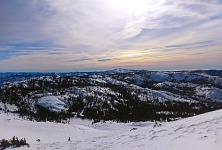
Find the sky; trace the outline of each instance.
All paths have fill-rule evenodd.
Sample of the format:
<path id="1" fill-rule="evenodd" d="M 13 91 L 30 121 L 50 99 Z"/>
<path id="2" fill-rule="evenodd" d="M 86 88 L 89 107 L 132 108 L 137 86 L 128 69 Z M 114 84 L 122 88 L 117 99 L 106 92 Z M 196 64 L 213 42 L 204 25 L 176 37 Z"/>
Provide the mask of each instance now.
<path id="1" fill-rule="evenodd" d="M 118 68 L 158 70 L 179 70 L 202 69 L 222 69 L 222 0 L 27 0 L 0 0 L 0 72 L 19 71 L 47 72 L 86 71 L 97 71 Z"/>

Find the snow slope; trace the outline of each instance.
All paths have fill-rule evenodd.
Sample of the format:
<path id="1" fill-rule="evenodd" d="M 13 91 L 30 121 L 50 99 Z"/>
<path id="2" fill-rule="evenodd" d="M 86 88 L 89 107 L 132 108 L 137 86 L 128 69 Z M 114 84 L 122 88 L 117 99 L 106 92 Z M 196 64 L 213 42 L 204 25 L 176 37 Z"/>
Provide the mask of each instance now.
<path id="1" fill-rule="evenodd" d="M 14 135 L 20 138 L 25 137 L 27 141 L 30 145 L 30 149 L 71 149 L 102 149 L 100 150 L 107 149 L 129 149 L 174 150 L 222 150 L 222 110 L 211 112 L 197 116 L 162 124 L 160 127 L 154 127 L 154 123 L 149 122 L 125 123 L 127 124 L 110 122 L 93 124 L 88 120 L 72 119 L 69 124 L 65 124 L 48 122 L 35 122 L 23 120 L 17 116 L 1 112 L 0 117 L 0 139 L 4 138 L 11 139 Z M 27 149 L 27 147 L 21 147 L 20 149 Z M 71 142 L 67 141 L 70 136 Z M 35 141 L 38 139 L 42 140 L 39 142 Z M 135 130 L 129 131 L 134 128 Z"/>
<path id="2" fill-rule="evenodd" d="M 40 98 L 37 103 L 37 105 L 38 105 L 50 110 L 50 111 L 57 112 L 62 112 L 60 111 L 65 110 L 69 109 L 65 106 L 67 106 L 65 99 L 64 101 L 64 97 L 58 96 L 45 96 L 41 98 Z"/>

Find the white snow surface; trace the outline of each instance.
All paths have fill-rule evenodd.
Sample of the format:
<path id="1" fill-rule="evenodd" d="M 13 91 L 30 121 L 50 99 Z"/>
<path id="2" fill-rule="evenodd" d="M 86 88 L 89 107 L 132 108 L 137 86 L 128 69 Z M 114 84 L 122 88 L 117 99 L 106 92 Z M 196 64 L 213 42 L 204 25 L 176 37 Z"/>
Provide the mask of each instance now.
<path id="1" fill-rule="evenodd" d="M 207 99 L 210 99 L 216 101 L 222 101 L 222 89 L 220 89 L 213 87 L 202 87 L 200 86 L 196 88 L 196 94 L 199 96 L 201 96 Z"/>
<path id="2" fill-rule="evenodd" d="M 133 71 L 131 70 L 122 68 L 116 68 L 118 69 L 109 70 L 105 72 L 112 74 L 119 73 L 128 73 Z"/>
<path id="3" fill-rule="evenodd" d="M 37 103 L 38 105 L 50 110 L 50 111 L 55 112 L 62 112 L 60 111 L 65 110 L 69 109 L 65 106 L 67 106 L 65 99 L 65 97 L 59 96 L 45 96 L 41 98 L 39 98 Z"/>
<path id="4" fill-rule="evenodd" d="M 160 127 L 153 128 L 154 123 L 148 122 L 126 123 L 127 124 L 111 122 L 101 123 L 97 123 L 92 125 L 90 120 L 72 119 L 69 124 L 65 124 L 48 122 L 36 122 L 24 120 L 15 115 L 9 113 L 8 115 L 0 111 L 0 139 L 10 139 L 14 136 L 18 136 L 20 138 L 26 138 L 26 141 L 30 144 L 30 148 L 25 147 L 21 147 L 17 149 L 45 149 L 49 150 L 60 149 L 70 150 L 69 149 L 87 150 L 91 149 L 102 150 L 106 149 L 121 150 L 136 150 L 134 149 L 143 150 L 222 150 L 222 110 L 218 110 L 216 111 L 196 116 L 167 123 L 163 123 Z M 67 141 L 70 136 L 71 141 Z M 40 138 L 40 142 L 35 141 Z M 129 130 L 134 128 L 137 128 L 131 131 Z"/>
<path id="5" fill-rule="evenodd" d="M 18 110 L 17 105 L 16 107 L 13 103 L 13 105 L 7 104 L 0 102 L 0 110 L 9 111 L 10 112 L 14 112 Z"/>
<path id="6" fill-rule="evenodd" d="M 194 73 L 186 72 L 164 72 L 160 71 L 158 72 L 152 72 L 149 76 L 149 73 L 146 78 L 149 80 L 157 82 L 171 81 L 178 82 L 184 81 L 188 82 L 190 81 L 203 79 L 217 83 L 222 83 L 222 79 L 221 78 L 217 76 L 213 76 L 205 74 Z M 136 76 L 137 80 L 138 80 L 139 76 Z M 141 77 L 140 75 L 140 78 L 144 78 L 143 76 Z"/>

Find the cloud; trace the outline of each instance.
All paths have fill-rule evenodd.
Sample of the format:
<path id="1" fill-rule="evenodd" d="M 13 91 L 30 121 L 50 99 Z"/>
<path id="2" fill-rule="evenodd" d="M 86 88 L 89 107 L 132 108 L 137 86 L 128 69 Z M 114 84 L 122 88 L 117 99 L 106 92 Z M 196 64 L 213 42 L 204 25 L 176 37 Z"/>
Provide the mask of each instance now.
<path id="1" fill-rule="evenodd" d="M 44 0 L 40 1 L 34 0 L 27 2 L 20 0 L 13 3 L 3 0 L 1 6 L 2 6 L 1 25 L 2 29 L 0 39 L 6 41 L 17 41 L 17 43 L 21 43 L 21 41 L 47 41 L 48 43 L 57 44 L 67 47 L 75 51 L 76 47 L 87 44 L 87 48 L 81 50 L 90 53 L 96 53 L 105 53 L 109 48 L 114 46 L 121 47 L 122 43 L 125 43 L 127 39 L 133 38 L 141 34 L 143 30 L 153 30 L 154 34 L 158 34 L 162 30 L 166 31 L 174 28 L 176 32 L 178 28 L 187 27 L 198 24 L 207 20 L 215 20 L 215 16 L 221 16 L 221 4 L 217 1 L 204 1 L 196 0 L 190 1 L 170 0 L 160 0 L 156 1 L 148 0 L 143 0 L 136 2 L 131 2 L 127 5 L 124 0 L 105 1 L 100 0 L 86 1 L 76 1 L 74 6 L 72 0 L 65 0 L 61 1 L 57 0 Z M 149 33 L 144 35 L 149 37 Z M 120 44 L 116 45 L 117 41 Z M 14 9 L 18 7 L 21 9 Z M 131 4 L 133 6 L 127 6 Z M 127 9 L 133 9 L 128 11 Z"/>
<path id="2" fill-rule="evenodd" d="M 0 60 L 10 59 L 12 57 L 23 55 L 32 55 L 30 54 L 32 53 L 23 51 L 15 52 L 13 51 L 15 50 L 8 49 L 6 50 L 1 50 Z"/>
<path id="3" fill-rule="evenodd" d="M 193 43 L 182 44 L 178 45 L 170 45 L 165 47 L 166 50 L 171 50 L 175 49 L 173 50 L 177 49 L 175 50 L 184 49 L 193 49 L 206 47 L 217 46 L 222 46 L 222 41 L 220 40 L 217 40 L 213 41 L 205 41 Z"/>
<path id="4" fill-rule="evenodd" d="M 42 43 L 17 43 L 13 44 L 4 44 L 0 45 L 0 55 L 1 53 L 0 59 L 2 60 L 7 59 L 11 59 L 9 58 L 14 57 L 22 55 L 35 55 L 39 53 L 43 53 L 45 52 L 49 54 L 50 55 L 60 54 L 65 54 L 65 52 L 62 52 L 60 51 L 64 49 L 62 47 L 50 46 L 48 44 Z"/>
<path id="5" fill-rule="evenodd" d="M 82 58 L 70 60 L 66 60 L 63 62 L 79 62 L 86 61 L 93 60 L 93 58 L 82 57 Z"/>
<path id="6" fill-rule="evenodd" d="M 48 55 L 58 55 L 65 54 L 67 53 L 61 52 L 48 52 Z"/>
<path id="7" fill-rule="evenodd" d="M 110 58 L 101 58 L 96 61 L 102 62 L 105 62 L 114 60 L 116 59 Z"/>
<path id="8" fill-rule="evenodd" d="M 143 66 L 146 64 L 154 64 L 152 59 L 171 55 L 170 58 L 163 59 L 173 59 L 182 51 L 188 55 L 202 53 L 213 57 L 207 59 L 209 63 L 216 63 L 210 59 L 220 58 L 215 54 L 216 47 L 221 47 L 222 34 L 218 34 L 222 32 L 222 2 L 219 0 L 190 0 L 186 1 L 178 0 L 142 0 L 138 1 L 116 0 L 87 0 L 83 1 L 63 0 L 34 0 L 30 1 L 18 0 L 12 2 L 7 0 L 0 0 L 0 59 L 5 61 L 13 63 L 14 66 L 19 67 L 14 61 L 18 57 L 26 58 L 27 67 L 31 58 L 44 61 L 48 64 L 46 57 L 50 57 L 55 62 L 61 62 L 80 65 L 88 62 L 92 62 L 88 64 L 93 66 L 92 61 L 99 67 L 104 67 L 100 64 L 117 66 L 118 63 L 132 66 L 134 62 Z M 164 60 L 157 59 L 164 64 Z M 91 68 L 88 66 L 82 66 L 86 68 Z M 66 66 L 71 68 L 74 66 Z"/>
<path id="9" fill-rule="evenodd" d="M 45 24 L 47 21 L 49 16 L 51 15 L 49 11 L 45 2 L 45 1 L 41 3 L 36 0 L 29 1 L 25 2 L 22 0 L 18 0 L 12 3 L 6 0 L 2 0 L 1 2 L 0 0 L 0 11 L 1 9 L 0 18 L 0 27 L 1 25 L 0 33 L 1 31 L 0 42 L 3 43 L 17 43 L 39 41 L 44 41 L 46 40 L 50 37 L 44 33 L 42 29 L 44 28 Z"/>

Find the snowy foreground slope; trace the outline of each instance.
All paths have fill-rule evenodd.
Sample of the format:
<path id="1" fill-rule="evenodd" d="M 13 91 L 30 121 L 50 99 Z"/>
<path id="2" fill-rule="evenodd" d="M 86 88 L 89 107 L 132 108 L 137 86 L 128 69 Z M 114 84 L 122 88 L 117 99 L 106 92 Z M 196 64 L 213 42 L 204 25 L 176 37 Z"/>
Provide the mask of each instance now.
<path id="1" fill-rule="evenodd" d="M 86 149 L 84 150 L 93 149 L 128 149 L 161 150 L 222 150 L 222 110 L 216 110 L 218 111 L 211 112 L 193 117 L 188 118 L 175 121 L 174 122 L 164 123 L 159 127 L 153 128 L 154 124 L 150 122 L 130 123 L 115 123 L 113 122 L 99 123 L 92 125 L 90 121 L 86 120 L 74 119 L 70 121 L 70 124 L 61 124 L 49 122 L 35 122 L 23 120 L 12 114 L 6 114 L 1 111 L 0 118 L 0 139 L 10 139 L 14 136 L 21 138 L 25 137 L 27 142 L 31 145 L 29 149 L 78 149 Z M 20 149 L 28 149 L 27 147 L 21 147 Z M 68 137 L 71 137 L 71 142 L 68 141 Z M 42 140 L 39 142 L 35 141 L 38 139 Z M 130 131 L 132 128 L 138 129 Z"/>

